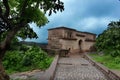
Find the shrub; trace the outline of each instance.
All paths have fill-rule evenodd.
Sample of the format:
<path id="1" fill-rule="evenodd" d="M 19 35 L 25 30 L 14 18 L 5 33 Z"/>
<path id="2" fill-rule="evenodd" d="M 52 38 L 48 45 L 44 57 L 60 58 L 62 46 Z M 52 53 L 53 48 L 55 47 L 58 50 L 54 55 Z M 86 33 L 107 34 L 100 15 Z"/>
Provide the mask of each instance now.
<path id="1" fill-rule="evenodd" d="M 10 68 L 16 70 L 20 67 L 21 67 L 20 62 L 22 59 L 23 54 L 20 54 L 19 51 L 8 51 L 6 55 L 5 56 L 5 57 L 3 61 L 3 63 L 6 69 Z"/>
<path id="2" fill-rule="evenodd" d="M 112 55 L 110 56 L 115 57 L 120 56 L 120 24 L 119 26 L 120 21 L 116 21 L 112 22 L 108 24 L 108 28 L 107 29 L 103 31 L 104 32 L 99 35 L 98 36 L 96 40 L 96 47 L 98 51 L 108 51 L 105 53 Z"/>
<path id="3" fill-rule="evenodd" d="M 116 49 L 112 50 L 109 51 L 111 51 L 110 54 L 112 57 L 116 57 L 120 56 L 120 50 L 114 50 Z"/>
<path id="4" fill-rule="evenodd" d="M 116 57 L 114 60 L 114 61 L 116 64 L 120 64 L 120 57 Z"/>
<path id="5" fill-rule="evenodd" d="M 52 57 L 51 59 L 51 57 L 47 55 L 47 53 L 42 50 L 38 47 L 37 46 L 33 46 L 28 48 L 26 48 L 27 49 L 26 52 L 18 51 L 19 50 L 13 51 L 7 51 L 7 52 L 3 61 L 3 66 L 4 64 L 6 71 L 7 69 L 8 74 L 9 73 L 15 72 L 18 71 L 16 72 L 21 71 L 19 72 L 23 71 L 35 69 L 37 68 L 38 69 L 45 69 L 49 67 L 53 59 Z M 24 47 L 25 49 L 25 45 Z"/>

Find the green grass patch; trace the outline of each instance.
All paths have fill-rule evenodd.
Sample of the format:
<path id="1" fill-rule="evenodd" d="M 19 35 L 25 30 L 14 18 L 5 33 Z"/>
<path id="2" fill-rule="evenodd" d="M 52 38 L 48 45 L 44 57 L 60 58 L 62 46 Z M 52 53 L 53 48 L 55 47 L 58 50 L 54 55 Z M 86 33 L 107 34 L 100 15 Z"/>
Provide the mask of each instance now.
<path id="1" fill-rule="evenodd" d="M 96 53 L 97 54 L 93 53 L 95 54 L 89 54 L 92 58 L 94 60 L 97 62 L 101 63 L 102 64 L 110 69 L 113 69 L 120 70 L 120 57 L 112 57 L 109 55 L 103 55 L 105 54 L 101 55 L 100 55 Z"/>

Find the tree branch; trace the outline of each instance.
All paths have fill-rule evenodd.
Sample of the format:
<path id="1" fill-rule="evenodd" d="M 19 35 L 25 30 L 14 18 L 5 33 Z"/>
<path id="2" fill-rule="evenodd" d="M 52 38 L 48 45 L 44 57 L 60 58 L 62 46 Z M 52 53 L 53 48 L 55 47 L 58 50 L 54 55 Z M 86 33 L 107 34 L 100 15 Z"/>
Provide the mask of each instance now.
<path id="1" fill-rule="evenodd" d="M 2 16 L 2 9 L 0 5 L 0 13 Z"/>
<path id="2" fill-rule="evenodd" d="M 0 15 L 1 20 L 2 19 L 4 23 L 6 23 L 8 28 L 10 29 L 11 28 L 11 24 L 9 20 L 4 16 L 1 14 Z"/>
<path id="3" fill-rule="evenodd" d="M 20 12 L 20 16 L 23 16 L 24 14 L 25 9 L 27 5 L 27 2 L 30 0 L 24 0 L 24 2 L 22 8 Z"/>
<path id="4" fill-rule="evenodd" d="M 22 17 L 24 16 L 25 12 L 25 10 L 27 6 L 29 0 L 24 0 L 24 2 L 20 12 L 20 17 Z M 22 27 L 20 28 L 24 27 L 25 22 L 26 21 L 22 18 L 21 18 L 19 23 L 18 21 L 18 27 Z"/>
<path id="5" fill-rule="evenodd" d="M 35 8 L 38 8 L 39 6 L 39 0 L 36 2 L 36 4 Z"/>
<path id="6" fill-rule="evenodd" d="M 10 8 L 8 2 L 8 0 L 3 0 L 3 3 L 6 9 L 6 10 L 4 14 L 5 17 L 8 17 L 10 12 Z"/>

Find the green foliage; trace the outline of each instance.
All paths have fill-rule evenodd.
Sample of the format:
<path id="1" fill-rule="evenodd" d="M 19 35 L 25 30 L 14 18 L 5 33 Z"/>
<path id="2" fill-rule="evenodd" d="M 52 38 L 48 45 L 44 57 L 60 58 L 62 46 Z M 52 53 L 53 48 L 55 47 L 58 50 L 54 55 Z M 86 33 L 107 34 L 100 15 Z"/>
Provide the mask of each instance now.
<path id="1" fill-rule="evenodd" d="M 120 50 L 118 49 L 111 51 L 111 55 L 112 57 L 116 57 L 120 56 Z"/>
<path id="2" fill-rule="evenodd" d="M 30 47 L 23 44 L 19 46 L 17 46 L 19 51 L 22 52 L 24 52 L 25 53 L 29 48 Z"/>
<path id="3" fill-rule="evenodd" d="M 3 63 L 5 66 L 5 68 L 10 68 L 16 70 L 20 68 L 21 66 L 19 64 L 22 59 L 22 54 L 19 53 L 19 51 L 8 51 L 6 57 L 4 59 Z M 12 66 L 14 67 L 11 67 Z"/>
<path id="4" fill-rule="evenodd" d="M 52 12 L 56 13 L 57 11 L 61 11 L 61 13 L 64 9 L 64 6 L 62 1 L 58 0 L 0 0 L 0 53 L 1 51 L 0 56 L 2 56 L 0 59 L 1 59 L 5 56 L 3 56 L 8 49 L 10 46 L 13 39 L 16 35 L 19 36 L 19 35 L 16 34 L 21 34 L 20 37 L 23 37 L 23 39 L 28 38 L 37 38 L 37 34 L 34 32 L 32 28 L 30 28 L 29 23 L 33 22 L 37 24 L 36 25 L 40 27 L 45 25 L 48 21 L 47 17 L 45 15 L 46 11 L 47 13 L 48 11 L 50 16 Z M 3 60 L 6 62 L 3 62 L 5 66 L 9 66 L 9 62 L 10 64 L 10 67 L 7 67 L 7 68 L 12 70 L 13 67 L 16 69 L 17 69 L 18 65 L 17 65 L 19 60 L 20 59 L 16 59 L 18 55 L 15 54 L 18 53 L 19 52 L 14 51 L 16 52 L 11 52 L 8 54 L 6 54 L 6 58 Z M 29 52 L 29 55 L 25 52 L 24 56 L 25 55 L 27 54 L 29 57 L 26 57 L 27 59 L 31 59 L 31 57 L 30 55 L 33 55 L 33 53 L 37 53 L 38 52 L 31 52 L 31 54 Z M 13 62 L 6 61 L 6 59 L 9 59 L 9 55 L 11 56 L 10 60 L 13 61 Z M 6 77 L 5 76 L 1 76 L 1 78 L 6 79 Z M 22 33 L 22 29 L 27 29 L 23 31 L 25 32 L 23 33 Z M 45 63 L 46 63 L 47 64 L 46 58 L 42 61 L 46 61 Z M 34 58 L 30 61 L 33 62 L 34 62 Z M 44 62 L 41 61 L 41 64 L 43 64 Z M 22 54 L 18 54 L 23 57 Z M 22 63 L 23 62 L 19 62 L 21 65 Z M 32 65 L 34 63 L 31 63 L 31 67 Z M 44 65 L 45 69 L 46 68 L 45 64 Z M 14 53 L 14 54 L 10 54 L 10 53 Z M 4 75 L 6 74 L 2 73 L 0 74 L 4 74 Z M 14 62 L 14 65 L 12 65 L 13 63 Z M 15 58 L 12 57 L 16 56 L 15 57 Z M 22 69 L 20 68 L 19 68 L 20 70 Z M 37 62 L 40 60 L 36 61 Z M 29 67 L 24 67 L 27 68 Z M 2 38 L 1 36 L 2 34 Z M 39 49 L 38 51 L 40 51 Z M 43 54 L 45 54 L 44 52 Z M 36 54 L 38 55 L 40 54 Z M 42 55 L 41 57 L 43 57 Z M 23 66 L 22 68 L 24 68 Z"/>
<path id="5" fill-rule="evenodd" d="M 58 0 L 9 0 L 5 1 L 5 5 L 4 3 L 4 0 L 2 1 L 0 1 L 0 16 L 1 14 L 0 21 L 0 33 L 3 34 L 5 33 L 3 32 L 8 32 L 10 30 L 14 31 L 18 32 L 19 35 L 17 36 L 24 38 L 22 39 L 31 38 L 37 38 L 37 34 L 34 32 L 32 28 L 30 28 L 29 23 L 35 22 L 34 23 L 39 27 L 44 26 L 45 24 L 49 22 L 46 16 L 45 15 L 46 11 L 50 16 L 52 13 L 56 13 L 57 11 L 61 11 L 61 13 L 64 9 L 64 5 L 62 1 Z M 16 30 L 18 27 L 19 29 L 16 31 Z"/>
<path id="6" fill-rule="evenodd" d="M 17 33 L 20 33 L 16 35 L 18 36 L 24 40 L 27 38 L 31 38 L 29 39 L 34 38 L 38 38 L 37 34 L 33 31 L 33 29 L 29 27 L 29 24 L 28 27 L 25 27 L 21 29 L 22 30 Z"/>
<path id="7" fill-rule="evenodd" d="M 109 54 L 114 57 L 120 56 L 120 21 L 116 21 L 118 22 L 111 22 L 108 26 L 107 30 L 106 30 L 101 34 L 97 37 L 96 42 L 96 46 L 98 51 L 103 51 L 108 54 Z"/>
<path id="8" fill-rule="evenodd" d="M 96 61 L 102 64 L 111 69 L 113 69 L 120 70 L 120 57 L 117 57 L 113 58 L 113 57 L 109 55 L 104 55 L 106 54 L 102 55 L 94 54 L 90 54 L 91 57 Z"/>
<path id="9" fill-rule="evenodd" d="M 49 57 L 46 52 L 45 52 L 38 47 L 36 46 L 31 46 L 27 47 L 24 45 L 23 45 L 24 46 L 23 48 L 19 48 L 20 50 L 20 51 L 18 50 L 14 51 L 16 50 L 12 51 L 7 51 L 7 53 L 3 61 L 3 64 L 8 73 L 11 73 L 25 71 L 35 69 L 45 69 L 49 67 L 53 59 L 54 58 Z"/>

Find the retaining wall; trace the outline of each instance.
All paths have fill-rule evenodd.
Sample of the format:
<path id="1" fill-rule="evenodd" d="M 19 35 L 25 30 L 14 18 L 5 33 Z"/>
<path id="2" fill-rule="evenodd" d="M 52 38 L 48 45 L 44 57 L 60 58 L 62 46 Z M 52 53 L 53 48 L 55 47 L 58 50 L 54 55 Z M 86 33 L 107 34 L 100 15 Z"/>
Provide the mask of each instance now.
<path id="1" fill-rule="evenodd" d="M 54 76 L 57 64 L 59 57 L 59 55 L 56 55 L 52 63 L 49 68 L 45 71 L 45 74 L 39 79 L 42 80 L 53 80 L 54 78 Z"/>
<path id="2" fill-rule="evenodd" d="M 82 56 L 86 59 L 94 66 L 104 73 L 108 79 L 109 80 L 120 80 L 120 76 L 119 76 L 115 73 L 104 66 L 99 63 L 98 63 L 91 59 L 91 57 L 89 57 L 86 53 Z"/>

